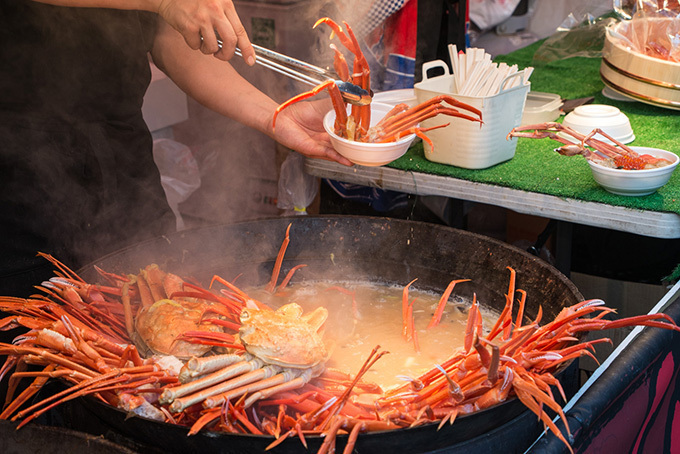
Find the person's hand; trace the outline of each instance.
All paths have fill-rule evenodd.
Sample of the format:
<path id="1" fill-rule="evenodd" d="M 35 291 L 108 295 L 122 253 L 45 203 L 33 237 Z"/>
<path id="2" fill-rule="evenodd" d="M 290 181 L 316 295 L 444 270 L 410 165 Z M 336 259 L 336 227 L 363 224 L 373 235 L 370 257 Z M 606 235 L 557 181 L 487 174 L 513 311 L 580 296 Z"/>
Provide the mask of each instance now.
<path id="1" fill-rule="evenodd" d="M 333 149 L 330 139 L 323 126 L 323 117 L 332 107 L 329 98 L 316 101 L 295 103 L 281 111 L 277 117 L 274 132 L 274 139 L 283 145 L 309 157 L 335 161 L 343 165 L 352 166 L 353 164 Z"/>
<path id="2" fill-rule="evenodd" d="M 251 66 L 255 64 L 255 53 L 251 43 L 234 7 L 232 0 L 159 0 L 158 12 L 165 21 L 178 31 L 184 38 L 189 47 L 195 50 L 199 49 L 205 54 L 211 54 L 220 59 L 225 61 L 232 58 L 236 47 L 240 48 L 244 60 Z M 217 42 L 218 36 L 222 43 L 221 49 Z"/>

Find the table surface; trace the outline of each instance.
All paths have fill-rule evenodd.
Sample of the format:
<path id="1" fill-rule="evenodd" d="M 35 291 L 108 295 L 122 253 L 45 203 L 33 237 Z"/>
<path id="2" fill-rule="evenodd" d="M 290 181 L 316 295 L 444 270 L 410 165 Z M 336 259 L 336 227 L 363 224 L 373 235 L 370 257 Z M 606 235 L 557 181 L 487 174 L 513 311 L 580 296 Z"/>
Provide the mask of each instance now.
<path id="1" fill-rule="evenodd" d="M 617 230 L 658 238 L 680 238 L 680 218 L 678 214 L 653 211 L 646 211 L 595 202 L 590 202 L 475 182 L 466 180 L 414 171 L 407 171 L 384 167 L 375 167 L 355 166 L 351 168 L 332 162 L 306 158 L 304 168 L 307 173 L 319 177 L 351 183 L 420 195 L 436 195 L 499 206 L 521 213 L 564 221 Z"/>
<path id="2" fill-rule="evenodd" d="M 680 174 L 675 171 L 668 184 L 652 195 L 640 197 L 629 197 L 610 194 L 595 183 L 587 163 L 582 157 L 565 157 L 552 152 L 557 143 L 549 139 L 519 139 L 515 155 L 511 160 L 483 170 L 470 170 L 428 161 L 424 156 L 422 146 L 413 146 L 403 157 L 387 166 L 377 167 L 354 166 L 348 167 L 332 162 L 310 159 L 305 159 L 305 171 L 311 175 L 345 182 L 420 195 L 436 195 L 500 206 L 522 213 L 660 238 L 680 238 Z M 521 67 L 536 66 L 531 78 L 532 90 L 559 94 L 564 99 L 595 96 L 595 103 L 614 105 L 629 116 L 636 136 L 633 146 L 647 146 L 666 149 L 677 153 L 680 149 L 680 112 L 636 102 L 616 101 L 602 95 L 604 85 L 599 76 L 600 58 L 575 57 L 549 62 L 536 62 L 532 57 L 544 53 L 547 42 L 540 42 L 495 60 L 517 64 Z"/>

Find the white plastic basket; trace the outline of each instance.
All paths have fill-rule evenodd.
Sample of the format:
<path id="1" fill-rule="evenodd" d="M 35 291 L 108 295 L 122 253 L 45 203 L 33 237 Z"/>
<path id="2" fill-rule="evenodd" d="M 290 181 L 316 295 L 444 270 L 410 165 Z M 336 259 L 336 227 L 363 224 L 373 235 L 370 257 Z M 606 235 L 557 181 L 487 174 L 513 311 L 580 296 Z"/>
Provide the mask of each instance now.
<path id="1" fill-rule="evenodd" d="M 510 81 L 517 77 L 524 81 L 525 70 L 516 72 L 505 79 L 498 94 L 486 97 L 462 96 L 454 93 L 454 76 L 450 74 L 447 64 L 441 60 L 423 63 L 423 80 L 414 86 L 418 104 L 442 94 L 450 95 L 459 101 L 470 105 L 482 111 L 483 125 L 460 118 L 441 115 L 422 122 L 420 126 L 425 127 L 451 123 L 446 127 L 426 132 L 427 137 L 433 142 L 434 149 L 425 143 L 425 157 L 431 161 L 471 169 L 483 169 L 514 158 L 517 141 L 516 137 L 506 141 L 507 134 L 514 128 L 520 125 L 530 84 L 526 82 L 511 88 L 503 88 L 510 85 Z M 428 78 L 426 73 L 435 68 L 442 68 L 444 75 Z"/>

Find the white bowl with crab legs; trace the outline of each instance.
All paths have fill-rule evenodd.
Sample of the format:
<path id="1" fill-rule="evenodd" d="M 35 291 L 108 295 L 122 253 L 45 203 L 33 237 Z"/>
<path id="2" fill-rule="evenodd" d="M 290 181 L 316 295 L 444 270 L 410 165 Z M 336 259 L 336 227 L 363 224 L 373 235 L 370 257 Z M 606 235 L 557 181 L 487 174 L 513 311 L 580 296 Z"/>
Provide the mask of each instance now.
<path id="1" fill-rule="evenodd" d="M 604 166 L 592 161 L 588 161 L 594 178 L 596 182 L 609 192 L 619 195 L 628 196 L 642 196 L 652 194 L 667 183 L 678 164 L 680 159 L 675 153 L 657 148 L 643 147 L 633 146 L 632 149 L 641 155 L 648 154 L 652 156 L 669 160 L 671 164 L 660 167 L 650 169 L 634 170 L 628 170 L 612 168 Z"/>
<path id="2" fill-rule="evenodd" d="M 366 166 L 380 166 L 388 164 L 404 155 L 415 138 L 416 134 L 410 134 L 396 141 L 385 143 L 375 143 L 361 142 L 349 140 L 339 136 L 334 131 L 334 126 L 336 115 L 333 109 L 325 115 L 323 123 L 325 129 L 330 136 L 332 144 L 335 150 L 353 163 Z M 371 103 L 371 127 L 376 124 L 391 110 L 393 106 L 377 103 Z"/>

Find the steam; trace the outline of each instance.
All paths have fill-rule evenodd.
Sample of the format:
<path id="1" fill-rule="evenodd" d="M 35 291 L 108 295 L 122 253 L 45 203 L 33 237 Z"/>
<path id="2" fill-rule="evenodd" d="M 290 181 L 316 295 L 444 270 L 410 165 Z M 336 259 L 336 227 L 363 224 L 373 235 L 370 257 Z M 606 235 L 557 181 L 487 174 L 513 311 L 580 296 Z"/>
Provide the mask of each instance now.
<path id="1" fill-rule="evenodd" d="M 190 120 L 174 128 L 175 140 L 190 147 L 201 169 L 201 187 L 178 207 L 188 227 L 210 223 L 229 223 L 275 216 L 279 214 L 276 204 L 278 189 L 279 169 L 288 152 L 267 136 L 204 108 L 189 99 Z M 341 12 L 336 4 L 320 0 L 284 6 L 253 2 L 236 4 L 237 10 L 252 42 L 322 67 L 332 67 L 333 52 L 330 48 L 330 29 L 326 26 L 311 28 L 319 18 L 328 16 L 340 23 L 345 20 L 353 26 L 361 21 L 362 11 L 368 6 L 347 7 Z M 277 102 L 282 102 L 311 88 L 258 65 L 249 68 L 240 58 L 236 57 L 230 62 L 242 76 Z"/>
<path id="2" fill-rule="evenodd" d="M 131 49 L 147 48 L 151 43 L 146 31 L 153 28 L 156 17 L 139 12 L 57 7 L 36 2 L 10 2 L 20 20 L 2 32 L 16 43 L 5 52 L 11 83 L 31 87 L 26 90 L 5 90 L 6 101 L 20 106 L 12 121 L 5 122 L 5 128 L 12 128 L 16 142 L 3 144 L 10 158 L 11 178 L 5 179 L 3 209 L 24 219 L 7 229 L 17 233 L 17 244 L 10 257 L 25 258 L 24 269 L 41 263 L 34 258 L 37 251 L 48 252 L 75 269 L 124 247 L 177 230 L 160 183 L 160 174 L 153 171 L 152 138 L 131 133 L 134 128 L 143 128 L 138 111 L 150 73 L 146 56 L 130 58 Z M 276 208 L 278 168 L 287 153 L 266 136 L 208 110 L 189 99 L 190 121 L 175 126 L 173 139 L 189 147 L 200 168 L 201 186 L 179 206 L 187 228 L 279 216 Z M 312 29 L 313 22 L 324 16 L 357 24 L 361 11 L 359 7 L 342 10 L 322 0 L 292 6 L 288 16 L 281 5 L 247 2 L 250 11 L 240 15 L 253 38 L 252 24 L 272 24 L 256 18 L 273 19 L 275 49 L 320 65 L 331 64 L 330 29 Z M 247 79 L 278 102 L 309 88 L 265 69 L 248 67 L 237 58 L 231 62 Z M 217 247 L 208 240 L 195 247 Z M 271 17 L 271 7 L 283 12 L 277 17 Z M 145 257 L 145 264 L 159 260 L 155 257 Z M 140 19 L 130 25 L 129 18 Z M 47 231 L 48 239 L 39 239 Z"/>

